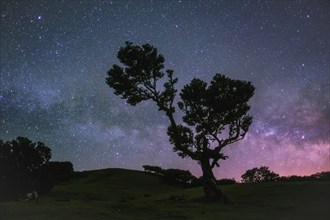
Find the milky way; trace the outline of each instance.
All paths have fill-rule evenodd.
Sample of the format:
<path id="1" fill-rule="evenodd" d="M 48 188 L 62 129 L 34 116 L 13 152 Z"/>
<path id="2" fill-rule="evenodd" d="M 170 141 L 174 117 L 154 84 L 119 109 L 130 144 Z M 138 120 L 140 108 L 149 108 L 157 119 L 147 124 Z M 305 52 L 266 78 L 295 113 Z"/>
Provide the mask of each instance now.
<path id="1" fill-rule="evenodd" d="M 196 77 L 209 82 L 215 73 L 222 73 L 232 78 L 251 81 L 256 86 L 256 92 L 250 103 L 253 123 L 245 139 L 224 149 L 229 159 L 222 162 L 220 167 L 214 170 L 218 178 L 239 178 L 247 169 L 264 165 L 281 175 L 302 175 L 329 170 L 330 132 L 330 42 L 330 2 L 325 0 L 295 1 L 142 1 L 61 0 L 47 1 L 1 0 L 1 40 L 0 139 L 10 140 L 23 135 L 34 141 L 42 141 L 52 149 L 53 160 L 70 160 L 77 171 L 113 167 L 140 169 L 146 164 L 170 168 L 188 169 L 197 175 L 201 174 L 198 164 L 190 159 L 183 160 L 174 153 L 166 135 L 167 119 L 152 102 L 146 102 L 133 107 L 115 95 L 105 82 L 106 74 L 113 64 L 118 64 L 117 51 L 127 40 L 139 44 L 149 43 L 157 47 L 159 52 L 165 56 L 166 67 L 174 70 L 175 76 L 179 78 L 178 89 Z"/>

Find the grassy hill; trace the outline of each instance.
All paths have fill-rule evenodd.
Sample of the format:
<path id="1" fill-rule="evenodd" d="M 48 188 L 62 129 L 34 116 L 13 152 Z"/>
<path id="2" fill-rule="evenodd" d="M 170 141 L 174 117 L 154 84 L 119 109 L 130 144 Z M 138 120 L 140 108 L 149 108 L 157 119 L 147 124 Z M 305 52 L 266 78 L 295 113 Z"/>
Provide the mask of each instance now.
<path id="1" fill-rule="evenodd" d="M 137 219 L 181 219 L 228 219 L 232 220 L 241 219 L 282 219 L 307 219 L 330 219 L 330 182 L 308 182 L 241 184 L 222 186 L 222 190 L 235 203 L 226 205 L 217 203 L 203 203 L 198 200 L 203 194 L 202 188 L 185 189 L 164 184 L 160 178 L 138 171 L 119 169 L 103 169 L 105 170 L 88 171 L 76 174 L 74 178 L 69 181 L 56 186 L 48 195 L 41 197 L 40 203 L 12 201 L 0 204 L 0 220 L 17 220 L 21 219 L 28 220 L 58 219 L 69 220 L 111 219 L 116 220 Z"/>

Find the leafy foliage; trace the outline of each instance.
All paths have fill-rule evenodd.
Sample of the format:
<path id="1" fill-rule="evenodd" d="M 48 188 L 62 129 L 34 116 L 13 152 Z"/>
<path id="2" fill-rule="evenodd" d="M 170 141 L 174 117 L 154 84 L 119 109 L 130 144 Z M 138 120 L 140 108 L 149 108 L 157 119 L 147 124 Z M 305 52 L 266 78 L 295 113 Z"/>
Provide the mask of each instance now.
<path id="1" fill-rule="evenodd" d="M 216 74 L 211 82 L 209 86 L 204 81 L 197 79 L 193 79 L 191 83 L 184 86 L 180 94 L 181 100 L 178 104 L 179 108 L 184 112 L 183 120 L 187 125 L 195 127 L 193 132 L 191 128 L 182 126 L 178 129 L 179 137 L 187 145 L 186 148 L 195 149 L 195 152 L 203 154 L 213 160 L 211 167 L 214 167 L 219 159 L 226 159 L 227 157 L 220 153 L 220 150 L 227 145 L 243 139 L 248 130 L 252 122 L 252 117 L 246 113 L 251 109 L 247 103 L 249 99 L 253 95 L 254 89 L 251 83 L 238 80 L 233 80 L 221 74 Z M 218 136 L 225 133 L 225 129 L 229 133 L 225 139 Z M 170 137 L 174 140 L 175 136 L 169 131 Z M 217 146 L 213 149 L 211 149 L 210 143 Z"/>
<path id="2" fill-rule="evenodd" d="M 263 166 L 259 168 L 254 168 L 246 171 L 241 177 L 242 177 L 242 182 L 246 183 L 250 183 L 265 182 L 277 181 L 279 177 L 279 175 L 269 170 L 269 168 L 265 166 Z"/>
<path id="3" fill-rule="evenodd" d="M 173 78 L 173 70 L 166 70 L 168 81 L 163 84 L 164 89 L 161 93 L 157 89 L 157 81 L 164 77 L 165 73 L 161 70 L 164 68 L 164 58 L 162 55 L 158 55 L 157 49 L 147 43 L 141 47 L 134 45 L 130 42 L 126 42 L 126 47 L 121 47 L 116 57 L 126 66 L 125 68 L 115 65 L 108 72 L 106 83 L 115 90 L 115 94 L 120 96 L 121 98 L 126 99 L 129 104 L 135 105 L 142 101 L 151 99 L 155 101 L 161 110 L 169 111 L 173 103 L 172 103 L 176 93 L 174 86 L 177 82 L 177 78 Z"/>

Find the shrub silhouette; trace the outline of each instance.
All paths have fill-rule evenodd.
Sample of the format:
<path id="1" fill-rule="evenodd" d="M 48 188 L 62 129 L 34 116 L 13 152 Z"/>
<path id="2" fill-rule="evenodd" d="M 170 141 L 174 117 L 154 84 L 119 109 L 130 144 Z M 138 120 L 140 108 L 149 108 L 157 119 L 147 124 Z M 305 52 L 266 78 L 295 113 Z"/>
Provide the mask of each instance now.
<path id="1" fill-rule="evenodd" d="M 237 183 L 235 179 L 228 179 L 224 178 L 224 179 L 217 180 L 217 184 L 222 185 L 227 185 L 236 184 Z"/>
<path id="2" fill-rule="evenodd" d="M 270 171 L 268 167 L 263 166 L 259 168 L 254 168 L 246 171 L 241 177 L 242 177 L 242 182 L 247 183 L 266 182 L 276 181 L 279 177 L 279 175 L 271 171 Z"/>
<path id="3" fill-rule="evenodd" d="M 190 171 L 177 169 L 166 169 L 168 170 L 163 170 L 164 180 L 166 183 L 173 184 L 180 184 L 186 186 L 188 186 L 197 179 L 197 178 L 190 173 Z"/>
<path id="4" fill-rule="evenodd" d="M 159 175 L 163 175 L 163 169 L 161 167 L 157 166 L 143 165 L 143 167 L 146 172 L 155 174 Z"/>
<path id="5" fill-rule="evenodd" d="M 278 178 L 279 181 L 288 182 L 308 181 L 329 181 L 330 179 L 330 172 L 318 172 L 320 173 L 316 173 L 309 176 L 299 176 L 295 175 L 287 176 L 282 176 Z"/>

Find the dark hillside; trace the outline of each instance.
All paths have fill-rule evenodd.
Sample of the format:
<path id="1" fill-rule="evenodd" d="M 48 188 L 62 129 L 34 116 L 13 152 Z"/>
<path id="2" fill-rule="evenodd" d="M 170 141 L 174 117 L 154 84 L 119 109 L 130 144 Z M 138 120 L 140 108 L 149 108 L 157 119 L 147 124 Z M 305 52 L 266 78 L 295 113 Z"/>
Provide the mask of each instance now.
<path id="1" fill-rule="evenodd" d="M 77 172 L 69 182 L 59 185 L 49 194 L 49 197 L 54 197 L 59 198 L 59 194 L 64 200 L 69 199 L 74 199 L 81 198 L 85 200 L 122 200 L 134 200 L 138 198 L 148 197 L 152 194 L 161 194 L 162 192 L 175 191 L 180 189 L 180 188 L 164 184 L 161 178 L 141 171 L 122 169 L 106 169 L 91 171 Z"/>
<path id="2" fill-rule="evenodd" d="M 109 219 L 113 220 L 166 219 L 170 220 L 193 219 L 197 220 L 202 219 L 229 219 L 234 220 L 239 219 L 244 220 L 248 219 L 259 220 L 267 219 L 326 220 L 330 219 L 330 185 L 330 181 L 316 182 L 277 182 L 250 184 L 238 184 L 222 186 L 223 190 L 234 203 L 225 205 L 221 203 L 204 203 L 199 200 L 203 195 L 202 187 L 186 189 L 182 187 L 165 184 L 160 177 L 140 171 L 120 169 L 106 169 L 102 170 L 88 171 L 76 173 L 72 179 L 54 187 L 48 195 L 42 196 L 40 203 L 15 201 L 0 203 L 0 220 L 23 220 L 41 219 L 54 220 L 61 219 L 70 220 Z"/>

